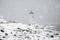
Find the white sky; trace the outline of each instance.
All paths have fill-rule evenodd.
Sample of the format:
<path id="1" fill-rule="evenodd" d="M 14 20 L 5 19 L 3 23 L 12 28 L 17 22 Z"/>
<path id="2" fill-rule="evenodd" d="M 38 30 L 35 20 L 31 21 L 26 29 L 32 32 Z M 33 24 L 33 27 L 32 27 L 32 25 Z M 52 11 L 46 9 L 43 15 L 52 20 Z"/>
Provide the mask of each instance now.
<path id="1" fill-rule="evenodd" d="M 9 19 L 16 20 L 17 22 L 28 23 L 29 23 L 29 19 L 28 21 L 29 17 L 29 14 L 28 14 L 30 11 L 31 9 L 35 14 L 35 16 L 34 21 L 35 21 L 40 24 L 60 24 L 60 17 L 59 19 L 60 15 L 60 0 L 0 0 L 0 15 L 4 16 L 4 18 Z M 40 18 L 38 17 L 42 17 L 42 19 Z"/>

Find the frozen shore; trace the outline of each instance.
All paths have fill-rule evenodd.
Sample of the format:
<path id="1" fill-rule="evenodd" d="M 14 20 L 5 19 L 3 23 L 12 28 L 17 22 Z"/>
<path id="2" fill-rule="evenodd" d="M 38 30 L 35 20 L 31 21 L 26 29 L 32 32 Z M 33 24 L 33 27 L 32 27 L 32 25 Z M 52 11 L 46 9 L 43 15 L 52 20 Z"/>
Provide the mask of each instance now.
<path id="1" fill-rule="evenodd" d="M 49 26 L 45 25 L 33 24 L 28 25 L 20 23 L 9 23 L 7 24 L 0 24 L 0 40 L 60 40 L 60 33 L 54 30 L 55 28 L 55 26 Z"/>

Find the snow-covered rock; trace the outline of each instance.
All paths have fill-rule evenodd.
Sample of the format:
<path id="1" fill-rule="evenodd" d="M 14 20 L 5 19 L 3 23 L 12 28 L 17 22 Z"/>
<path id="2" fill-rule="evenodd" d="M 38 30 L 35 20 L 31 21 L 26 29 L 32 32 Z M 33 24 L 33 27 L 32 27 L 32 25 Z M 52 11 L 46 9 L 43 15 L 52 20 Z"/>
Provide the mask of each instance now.
<path id="1" fill-rule="evenodd" d="M 59 32 L 50 30 L 51 29 L 50 25 L 48 29 L 48 27 L 45 27 L 41 25 L 34 25 L 36 24 L 29 26 L 24 24 L 18 23 L 10 23 L 8 24 L 0 24 L 0 30 L 3 30 L 5 32 L 0 31 L 1 37 L 2 39 L 9 40 L 15 40 L 13 39 L 20 40 L 58 40 L 60 37 L 60 33 Z M 5 33 L 9 34 L 7 35 L 7 37 Z M 4 36 L 7 38 L 2 38 Z M 40 28 L 40 26 L 41 26 L 41 27 Z M 50 29 L 49 30 L 49 28 L 50 28 Z M 50 31 L 52 32 L 49 32 Z M 57 33 L 57 34 L 56 35 L 56 33 Z"/>
<path id="2" fill-rule="evenodd" d="M 34 24 L 25 25 L 27 24 L 17 23 L 6 23 L 2 24 L 1 22 L 0 27 L 0 40 L 60 40 L 60 33 L 57 31 L 53 29 L 57 28 L 54 26 L 49 25 L 51 26 L 44 25 Z"/>

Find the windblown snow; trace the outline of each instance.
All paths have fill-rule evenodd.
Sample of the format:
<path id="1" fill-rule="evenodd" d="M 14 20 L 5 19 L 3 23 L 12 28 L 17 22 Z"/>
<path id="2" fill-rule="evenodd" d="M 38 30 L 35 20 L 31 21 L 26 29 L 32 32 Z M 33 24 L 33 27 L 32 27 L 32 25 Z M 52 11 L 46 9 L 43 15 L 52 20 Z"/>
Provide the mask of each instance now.
<path id="1" fill-rule="evenodd" d="M 19 23 L 7 23 L 7 21 L 1 21 L 0 26 L 0 40 L 60 40 L 60 33 L 59 32 L 55 30 L 55 26 L 54 26 L 49 25 L 51 26 L 44 25 L 34 24 L 28 24 L 30 25 Z"/>

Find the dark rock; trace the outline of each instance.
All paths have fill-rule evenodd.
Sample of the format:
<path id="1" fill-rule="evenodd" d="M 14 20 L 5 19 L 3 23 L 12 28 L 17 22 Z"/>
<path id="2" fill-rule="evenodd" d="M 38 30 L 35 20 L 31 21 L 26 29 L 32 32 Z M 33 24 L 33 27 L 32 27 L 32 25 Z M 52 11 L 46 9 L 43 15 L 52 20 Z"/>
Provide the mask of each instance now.
<path id="1" fill-rule="evenodd" d="M 0 30 L 2 32 L 4 32 L 4 30 Z"/>
<path id="2" fill-rule="evenodd" d="M 2 38 L 6 38 L 4 35 Z"/>
<path id="3" fill-rule="evenodd" d="M 8 36 L 8 33 L 5 33 L 6 36 Z"/>
<path id="4" fill-rule="evenodd" d="M 55 35 L 59 35 L 59 33 L 55 33 L 57 34 L 53 34 Z"/>
<path id="5" fill-rule="evenodd" d="M 13 35 L 16 36 L 16 34 Z"/>
<path id="6" fill-rule="evenodd" d="M 52 36 L 51 34 L 51 38 L 54 38 L 53 34 Z"/>

